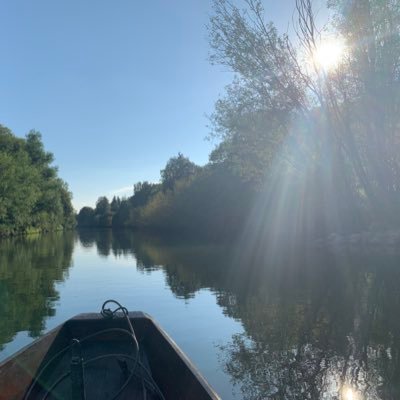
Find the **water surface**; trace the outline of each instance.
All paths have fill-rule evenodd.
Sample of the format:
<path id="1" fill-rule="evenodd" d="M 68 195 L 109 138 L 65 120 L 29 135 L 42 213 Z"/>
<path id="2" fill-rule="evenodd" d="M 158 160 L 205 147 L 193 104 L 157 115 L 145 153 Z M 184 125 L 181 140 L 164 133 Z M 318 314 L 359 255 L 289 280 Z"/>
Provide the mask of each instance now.
<path id="1" fill-rule="evenodd" d="M 127 231 L 114 232 L 103 230 L 73 232 L 4 240 L 0 242 L 0 360 L 6 357 L 48 330 L 76 314 L 83 312 L 97 311 L 105 299 L 116 298 L 130 310 L 141 310 L 153 315 L 190 358 L 222 397 L 228 399 L 400 399 L 400 258 L 395 252 L 347 251 L 328 251 L 304 249 L 281 249 L 279 255 L 273 254 L 259 244 L 255 250 L 242 243 L 223 245 L 144 236 Z"/>

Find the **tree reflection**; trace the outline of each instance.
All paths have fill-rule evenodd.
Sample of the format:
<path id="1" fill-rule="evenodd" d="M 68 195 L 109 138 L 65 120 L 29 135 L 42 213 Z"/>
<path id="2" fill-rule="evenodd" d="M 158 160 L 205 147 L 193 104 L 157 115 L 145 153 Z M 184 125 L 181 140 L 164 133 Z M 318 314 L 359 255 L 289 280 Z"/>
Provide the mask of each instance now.
<path id="1" fill-rule="evenodd" d="M 398 289 L 400 277 L 395 258 L 381 256 L 368 259 L 358 256 L 336 258 L 333 254 L 323 253 L 313 260 L 307 258 L 308 265 L 304 265 L 304 260 L 298 259 L 296 265 L 297 270 L 290 264 L 275 266 L 274 273 L 266 267 L 263 274 L 252 281 L 245 291 L 237 292 L 234 308 L 230 297 L 220 296 L 219 302 L 229 315 L 239 318 L 243 324 L 245 332 L 232 338 L 230 343 L 221 347 L 221 359 L 225 369 L 240 388 L 245 399 L 275 398 L 280 399 L 344 399 L 342 388 L 346 387 L 363 399 L 399 399 L 399 350 L 400 326 L 396 316 L 399 312 L 400 296 Z M 290 279 L 282 272 L 288 268 L 295 278 Z"/>
<path id="2" fill-rule="evenodd" d="M 55 314 L 55 302 L 59 297 L 54 283 L 64 280 L 70 266 L 74 241 L 74 232 L 38 235 L 4 240 L 0 241 L 0 314 L 3 321 L 0 325 L 0 347 L 11 340 L 17 332 L 28 331 L 30 336 L 35 337 L 40 335 L 45 326 L 45 318 Z"/>
<path id="3" fill-rule="evenodd" d="M 115 256 L 130 255 L 134 254 L 134 250 L 133 250 L 136 237 L 133 236 L 131 231 L 117 230 L 113 231 L 110 229 L 79 229 L 77 232 L 80 243 L 83 247 L 90 248 L 96 246 L 98 255 L 102 257 L 108 257 L 111 253 Z"/>
<path id="4" fill-rule="evenodd" d="M 400 322 L 397 317 L 400 310 L 400 271 L 398 267 L 398 255 L 340 253 L 297 248 L 273 258 L 253 253 L 247 256 L 240 245 L 236 245 L 235 251 L 228 245 L 220 246 L 139 235 L 121 231 L 117 233 L 102 233 L 95 239 L 98 250 L 108 248 L 116 255 L 131 253 L 137 258 L 137 268 L 145 272 L 162 268 L 168 285 L 177 298 L 189 299 L 200 289 L 207 288 L 214 292 L 224 314 L 242 322 L 244 333 L 233 336 L 231 340 L 218 348 L 221 364 L 245 399 L 360 399 L 400 399 Z M 239 250 L 243 256 L 236 257 Z"/>

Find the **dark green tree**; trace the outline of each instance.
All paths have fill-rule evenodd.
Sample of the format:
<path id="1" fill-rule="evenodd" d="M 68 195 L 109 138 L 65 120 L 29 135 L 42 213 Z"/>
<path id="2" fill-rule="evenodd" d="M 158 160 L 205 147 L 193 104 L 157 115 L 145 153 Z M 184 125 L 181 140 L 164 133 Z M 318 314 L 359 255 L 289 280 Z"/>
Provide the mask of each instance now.
<path id="1" fill-rule="evenodd" d="M 115 213 L 116 212 L 117 212 L 121 203 L 121 201 L 119 197 L 113 196 L 113 198 L 111 202 L 110 207 L 111 211 Z"/>
<path id="2" fill-rule="evenodd" d="M 192 176 L 198 171 L 199 167 L 182 154 L 178 152 L 178 156 L 170 158 L 167 163 L 165 167 L 161 172 L 161 178 L 162 186 L 164 190 L 173 190 L 175 183 L 180 180 L 188 178 Z"/>
<path id="3" fill-rule="evenodd" d="M 104 196 L 100 197 L 99 197 L 96 203 L 95 213 L 98 215 L 102 215 L 106 214 L 110 212 L 110 204 L 108 198 Z"/>
<path id="4" fill-rule="evenodd" d="M 0 235 L 25 232 L 31 229 L 45 231 L 71 227 L 74 225 L 74 212 L 71 202 L 71 195 L 65 182 L 57 177 L 57 169 L 52 164 L 54 158 L 52 154 L 45 151 L 39 132 L 31 131 L 25 139 L 15 137 L 10 130 L 0 125 Z"/>
<path id="5" fill-rule="evenodd" d="M 87 207 L 82 207 L 77 216 L 77 222 L 79 227 L 93 227 L 95 224 L 95 211 L 90 207 L 85 206 Z"/>
<path id="6" fill-rule="evenodd" d="M 141 207 L 147 204 L 150 200 L 160 189 L 160 185 L 158 184 L 150 183 L 146 181 L 138 182 L 138 183 L 134 184 L 134 195 L 130 199 L 133 207 Z"/>
<path id="7" fill-rule="evenodd" d="M 133 209 L 131 204 L 129 200 L 123 199 L 120 204 L 118 210 L 113 217 L 112 222 L 112 226 L 115 227 L 125 227 L 130 225 L 133 223 L 132 219 Z"/>

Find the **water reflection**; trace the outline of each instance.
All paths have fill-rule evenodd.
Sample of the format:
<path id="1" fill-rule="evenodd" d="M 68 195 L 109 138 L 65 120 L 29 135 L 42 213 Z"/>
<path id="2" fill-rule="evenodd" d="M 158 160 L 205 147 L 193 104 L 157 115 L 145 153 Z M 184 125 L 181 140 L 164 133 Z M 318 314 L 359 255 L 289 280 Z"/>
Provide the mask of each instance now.
<path id="1" fill-rule="evenodd" d="M 244 399 L 270 399 L 383 400 L 400 398 L 400 322 L 398 318 L 400 307 L 400 257 L 396 255 L 346 253 L 336 254 L 330 251 L 299 249 L 281 254 L 273 260 L 264 254 L 246 254 L 240 245 L 215 245 L 165 238 L 156 238 L 126 231 L 88 230 L 77 233 L 80 246 L 96 251 L 100 257 L 135 257 L 138 271 L 149 274 L 156 270 L 162 270 L 168 287 L 177 298 L 185 300 L 192 298 L 200 290 L 207 289 L 214 293 L 217 303 L 227 317 L 240 321 L 243 327 L 243 333 L 235 334 L 228 342 L 219 344 L 215 349 L 219 356 L 220 364 Z M 45 317 L 54 314 L 54 303 L 58 296 L 54 283 L 65 278 L 70 265 L 74 239 L 72 233 L 61 237 L 56 235 L 0 242 L 0 312 L 7 323 L 0 327 L 0 343 L 8 342 L 17 331 L 27 330 L 33 335 L 40 333 Z"/>
<path id="2" fill-rule="evenodd" d="M 28 331 L 29 335 L 33 337 L 39 336 L 44 328 L 45 318 L 55 314 L 55 303 L 58 299 L 58 293 L 55 288 L 55 283 L 63 280 L 67 277 L 68 269 L 71 264 L 74 236 L 72 232 L 64 234 L 51 234 L 40 236 L 31 236 L 23 238 L 6 239 L 0 240 L 0 314 L 2 320 L 0 326 L 0 350 L 4 344 L 12 340 L 16 333 L 22 331 Z"/>
<path id="3" fill-rule="evenodd" d="M 398 318 L 400 307 L 400 280 L 399 257 L 395 255 L 343 253 L 339 255 L 329 252 L 299 249 L 295 258 L 288 254 L 272 261 L 267 258 L 252 256 L 251 262 L 237 262 L 236 252 L 228 246 L 215 246 L 186 243 L 178 241 L 139 237 L 128 239 L 122 233 L 113 236 L 108 246 L 116 254 L 115 245 L 122 239 L 120 251 L 132 251 L 137 259 L 139 268 L 144 271 L 162 268 L 165 272 L 167 284 L 177 297 L 187 299 L 203 288 L 211 289 L 226 315 L 242 322 L 245 333 L 236 335 L 227 343 L 218 347 L 221 364 L 245 399 L 400 399 L 400 323 Z M 99 253 L 105 248 L 104 235 L 96 242 Z"/>
<path id="4" fill-rule="evenodd" d="M 333 399 L 343 398 L 366 399 L 399 399 L 399 348 L 400 328 L 398 318 L 400 302 L 398 261 L 395 257 L 348 255 L 337 255 L 326 253 L 315 254 L 297 258 L 295 265 L 288 260 L 285 264 L 271 266 L 265 265 L 257 269 L 257 274 L 241 288 L 235 287 L 234 303 L 230 298 L 226 309 L 229 315 L 240 318 L 245 328 L 245 334 L 235 336 L 229 344 L 221 347 L 222 358 L 225 369 L 240 388 L 246 399 L 272 398 L 281 399 L 312 399 L 316 398 Z"/>

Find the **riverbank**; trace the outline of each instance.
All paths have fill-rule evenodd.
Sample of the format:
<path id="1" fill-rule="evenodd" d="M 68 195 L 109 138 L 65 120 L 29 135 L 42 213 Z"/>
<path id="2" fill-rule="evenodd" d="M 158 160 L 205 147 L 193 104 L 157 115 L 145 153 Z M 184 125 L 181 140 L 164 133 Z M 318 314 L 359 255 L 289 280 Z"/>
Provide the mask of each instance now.
<path id="1" fill-rule="evenodd" d="M 31 227 L 21 230 L 14 230 L 10 229 L 6 230 L 0 230 L 0 239 L 2 238 L 6 238 L 22 236 L 38 235 L 43 234 L 57 232 L 66 231 L 70 231 L 74 229 L 74 227 L 70 227 L 66 228 L 62 227 L 57 227 L 53 229 L 43 228 L 38 228 Z"/>

